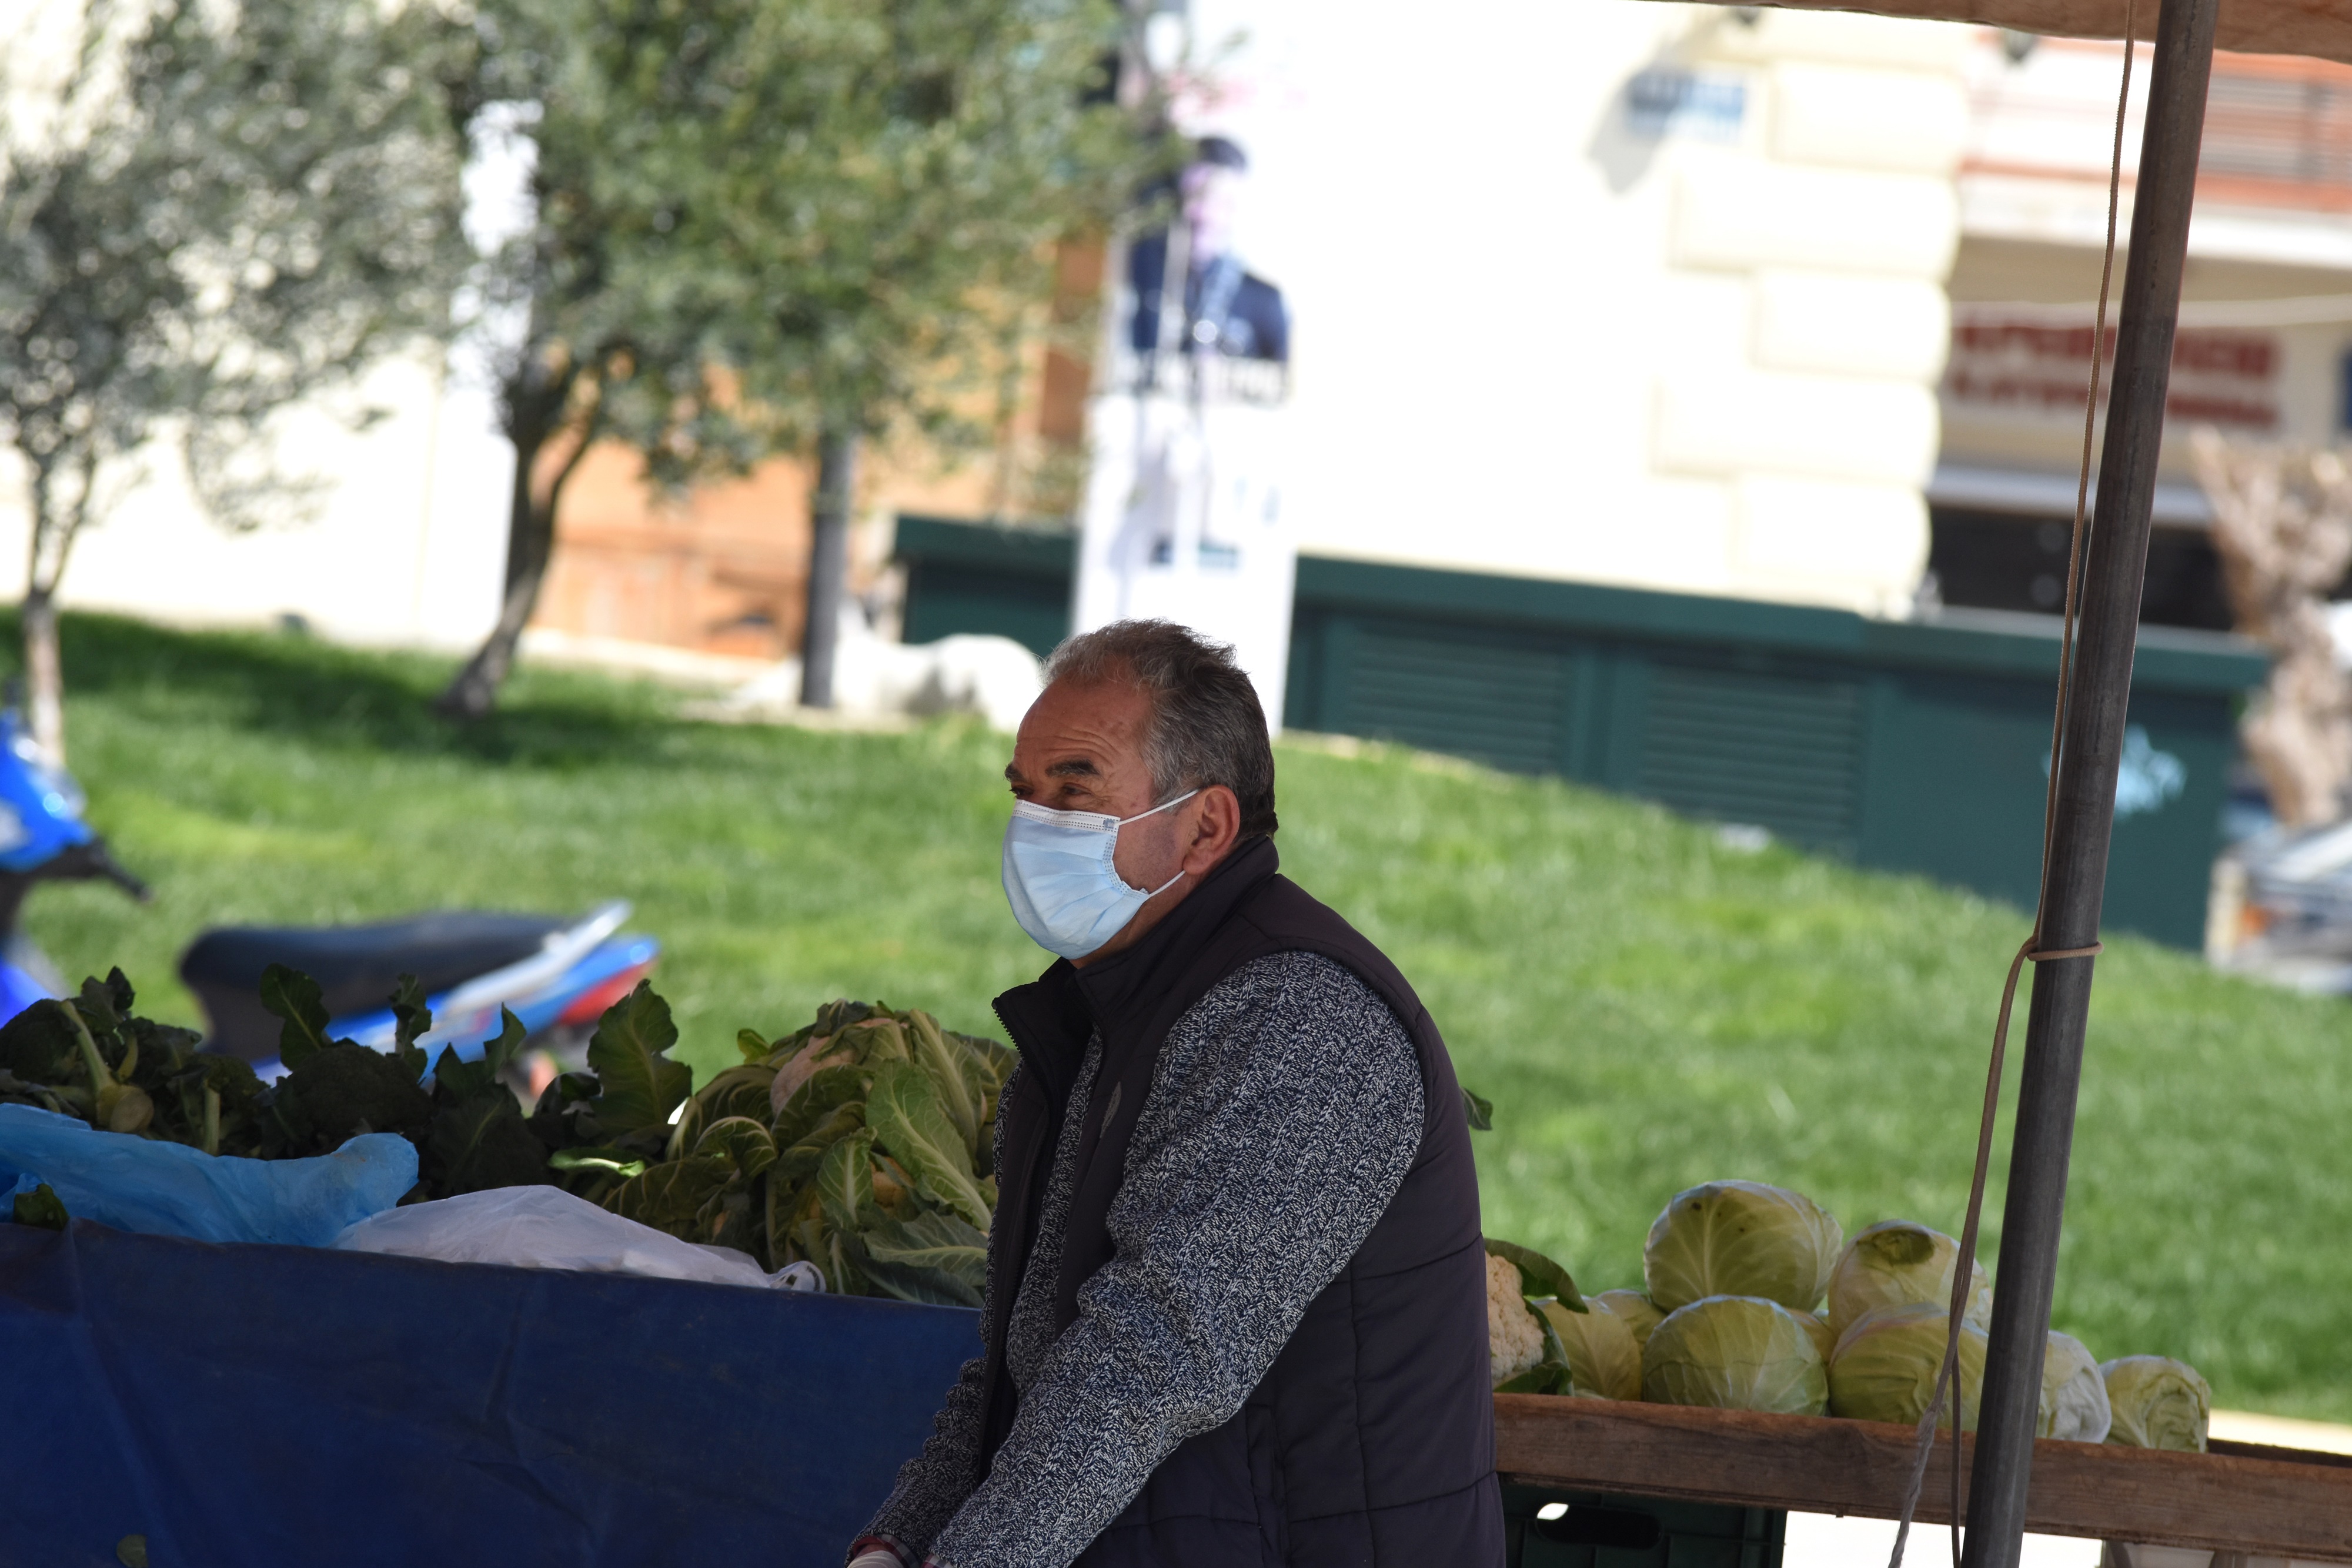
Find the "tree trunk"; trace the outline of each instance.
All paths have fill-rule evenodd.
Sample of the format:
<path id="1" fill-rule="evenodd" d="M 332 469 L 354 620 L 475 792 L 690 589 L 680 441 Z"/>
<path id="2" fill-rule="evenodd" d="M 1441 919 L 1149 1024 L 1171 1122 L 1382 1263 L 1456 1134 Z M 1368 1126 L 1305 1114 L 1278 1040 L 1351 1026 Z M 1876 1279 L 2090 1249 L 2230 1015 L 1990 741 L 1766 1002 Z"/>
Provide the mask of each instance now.
<path id="1" fill-rule="evenodd" d="M 509 540 L 500 611 L 490 634 L 436 700 L 435 709 L 446 716 L 476 720 L 492 712 L 500 687 L 511 671 L 520 638 L 536 607 L 552 552 L 557 504 L 562 488 L 590 445 L 595 426 L 593 406 L 583 414 L 568 408 L 579 377 L 569 370 L 551 375 L 528 371 L 507 389 L 509 434 L 515 448 L 515 466 L 510 496 Z M 538 480 L 539 459 L 552 443 L 569 435 L 574 444 L 544 483 Z"/>
<path id="2" fill-rule="evenodd" d="M 819 471 L 812 503 L 812 538 L 803 638 L 802 706 L 814 708 L 833 708 L 837 634 L 845 590 L 847 531 L 853 505 L 856 436 L 833 429 L 821 436 L 819 446 Z"/>
<path id="3" fill-rule="evenodd" d="M 29 584 L 22 605 L 21 622 L 24 641 L 26 721 L 31 738 L 61 766 L 66 758 L 62 706 L 62 674 L 56 604 L 52 589 L 37 581 Z"/>

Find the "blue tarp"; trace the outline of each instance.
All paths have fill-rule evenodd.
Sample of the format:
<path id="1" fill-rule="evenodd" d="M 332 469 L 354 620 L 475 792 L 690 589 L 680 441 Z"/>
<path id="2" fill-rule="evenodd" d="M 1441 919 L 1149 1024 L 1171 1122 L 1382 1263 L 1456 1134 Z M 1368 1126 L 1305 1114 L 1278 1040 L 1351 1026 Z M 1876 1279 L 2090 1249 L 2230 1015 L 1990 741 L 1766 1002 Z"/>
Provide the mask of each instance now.
<path id="1" fill-rule="evenodd" d="M 110 1568 L 122 1537 L 142 1534 L 154 1568 L 374 1564 L 572 1568 L 718 1563 L 831 1568 L 916 1448 L 963 1360 L 979 1349 L 973 1312 L 618 1276 L 449 1264 L 296 1247 L 211 1244 L 122 1233 L 78 1219 L 63 1234 L 0 1223 L 0 1565 Z"/>

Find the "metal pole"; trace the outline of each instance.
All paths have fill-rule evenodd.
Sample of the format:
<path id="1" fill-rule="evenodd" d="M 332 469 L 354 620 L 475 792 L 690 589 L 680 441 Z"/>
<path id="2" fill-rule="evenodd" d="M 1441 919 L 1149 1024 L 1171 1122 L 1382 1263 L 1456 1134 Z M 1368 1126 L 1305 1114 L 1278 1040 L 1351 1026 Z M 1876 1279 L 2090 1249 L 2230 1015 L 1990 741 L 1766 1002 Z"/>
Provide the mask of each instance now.
<path id="1" fill-rule="evenodd" d="M 2158 455 L 2219 0 L 2164 0 L 2158 26 L 2094 523 L 2084 563 L 2078 642 L 2039 937 L 2044 950 L 2090 946 L 2097 938 Z M 2095 958 L 2077 958 L 2035 966 L 1969 1506 L 1964 1568 L 2016 1568 L 2019 1561 Z"/>

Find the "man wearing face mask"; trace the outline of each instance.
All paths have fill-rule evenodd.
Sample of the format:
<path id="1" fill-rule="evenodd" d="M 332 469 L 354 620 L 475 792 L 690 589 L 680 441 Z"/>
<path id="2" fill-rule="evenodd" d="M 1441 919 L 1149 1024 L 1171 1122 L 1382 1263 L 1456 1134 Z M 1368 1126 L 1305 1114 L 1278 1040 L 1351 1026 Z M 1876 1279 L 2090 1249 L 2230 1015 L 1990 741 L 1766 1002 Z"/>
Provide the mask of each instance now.
<path id="1" fill-rule="evenodd" d="M 1273 759 L 1260 705 L 1228 651 L 1164 622 L 1123 622 L 1067 640 L 1047 664 L 1048 686 L 1024 719 L 1006 775 L 1016 800 L 1003 847 L 1003 883 L 1016 920 L 1057 962 L 996 1002 L 1020 1061 L 1002 1096 L 982 1354 L 966 1365 L 928 1441 L 850 1554 L 854 1568 L 1498 1568 L 1505 1558 L 1488 1379 L 1484 1258 L 1467 1123 L 1442 1039 L 1402 977 L 1366 939 L 1276 871 Z"/>

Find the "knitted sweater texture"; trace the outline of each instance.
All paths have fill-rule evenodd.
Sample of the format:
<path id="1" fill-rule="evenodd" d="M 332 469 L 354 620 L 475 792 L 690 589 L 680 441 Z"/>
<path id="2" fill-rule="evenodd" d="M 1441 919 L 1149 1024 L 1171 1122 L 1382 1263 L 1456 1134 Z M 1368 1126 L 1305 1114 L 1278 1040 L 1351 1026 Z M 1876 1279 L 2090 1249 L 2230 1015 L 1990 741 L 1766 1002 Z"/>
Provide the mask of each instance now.
<path id="1" fill-rule="evenodd" d="M 1080 1287 L 1077 1321 L 1056 1335 L 1054 1307 L 1080 1119 L 1066 1117 L 1023 1280 L 989 1279 L 988 1291 L 1014 1289 L 1005 1364 L 1020 1398 L 1018 1414 L 986 1477 L 976 1475 L 983 1415 L 982 1361 L 967 1363 L 922 1452 L 902 1469 L 893 1493 L 868 1528 L 948 1568 L 1061 1568 L 1078 1556 L 1179 1443 L 1230 1420 L 1271 1365 L 1307 1307 L 1361 1245 L 1399 1188 L 1417 1152 L 1425 1107 L 1412 1040 L 1383 1001 L 1340 964 L 1295 951 L 1250 962 L 1213 987 L 1168 1033 L 1108 1218 L 1118 1254 Z M 1089 1043 L 1067 1103 L 1085 1108 L 1100 1064 L 1101 1040 Z"/>

